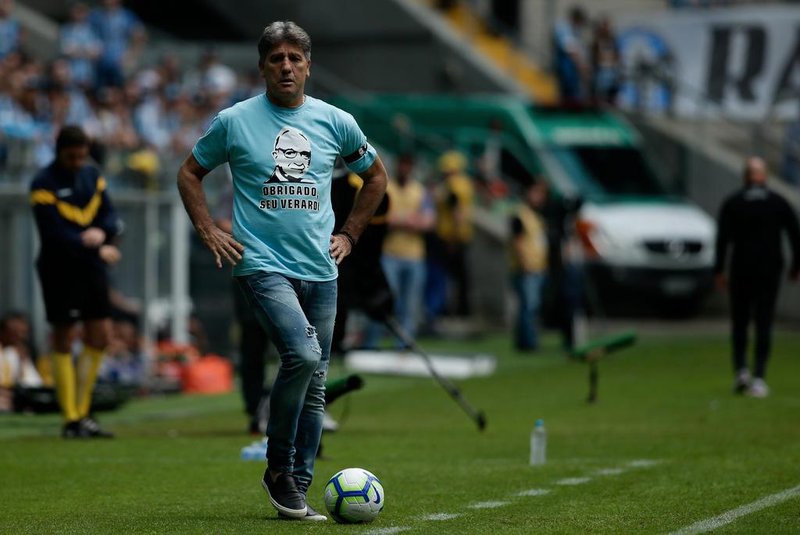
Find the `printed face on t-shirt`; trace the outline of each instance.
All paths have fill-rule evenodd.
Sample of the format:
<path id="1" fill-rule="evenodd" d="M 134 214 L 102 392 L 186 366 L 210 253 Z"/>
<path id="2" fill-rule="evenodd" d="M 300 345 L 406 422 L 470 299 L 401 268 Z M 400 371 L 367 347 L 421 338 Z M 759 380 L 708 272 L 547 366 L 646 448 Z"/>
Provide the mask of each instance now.
<path id="1" fill-rule="evenodd" d="M 311 146 L 309 141 L 305 135 L 298 130 L 291 128 L 283 128 L 275 140 L 275 146 L 272 155 L 276 163 L 276 167 L 279 172 L 286 177 L 296 180 L 300 179 L 307 171 L 311 162 Z"/>

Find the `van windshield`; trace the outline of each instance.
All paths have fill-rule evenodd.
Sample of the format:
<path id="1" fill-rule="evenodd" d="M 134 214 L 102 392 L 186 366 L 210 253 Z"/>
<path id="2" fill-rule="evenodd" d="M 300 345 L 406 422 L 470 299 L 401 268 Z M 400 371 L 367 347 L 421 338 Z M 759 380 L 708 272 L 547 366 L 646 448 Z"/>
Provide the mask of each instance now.
<path id="1" fill-rule="evenodd" d="M 631 147 L 607 147 L 574 146 L 554 148 L 553 153 L 565 168 L 570 178 L 584 195 L 588 197 L 610 195 L 656 196 L 664 195 L 665 191 L 658 182 L 638 149 Z"/>

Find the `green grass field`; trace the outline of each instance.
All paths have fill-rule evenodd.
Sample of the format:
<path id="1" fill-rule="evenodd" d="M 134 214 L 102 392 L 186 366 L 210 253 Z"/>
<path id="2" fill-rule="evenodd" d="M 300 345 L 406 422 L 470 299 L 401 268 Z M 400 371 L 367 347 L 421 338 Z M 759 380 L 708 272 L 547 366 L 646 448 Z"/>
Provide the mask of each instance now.
<path id="1" fill-rule="evenodd" d="M 357 533 L 669 533 L 800 485 L 800 333 L 777 332 L 769 377 L 772 396 L 763 400 L 732 396 L 727 337 L 722 334 L 681 335 L 678 329 L 670 334 L 643 335 L 637 345 L 601 363 L 599 403 L 587 406 L 587 367 L 564 359 L 552 337 L 540 355 L 522 356 L 511 352 L 505 338 L 495 337 L 463 343 L 422 343 L 427 349 L 494 353 L 500 361 L 496 375 L 459 383 L 468 400 L 486 411 L 489 427 L 482 434 L 431 379 L 366 377 L 366 388 L 331 406 L 332 415 L 343 422 L 340 432 L 324 437 L 325 459 L 318 462 L 316 481 L 309 494 L 311 504 L 322 510 L 322 487 L 334 471 L 354 465 L 370 469 L 381 479 L 386 491 L 386 508 L 374 523 L 363 527 L 278 521 L 259 483 L 264 465 L 240 460 L 238 451 L 249 442 L 238 395 L 135 400 L 116 413 L 102 415 L 102 422 L 119 435 L 114 441 L 68 442 L 58 438 L 59 420 L 54 416 L 0 416 L 0 533 Z M 794 490 L 783 499 L 716 529 L 721 533 L 800 533 L 800 493 Z M 545 418 L 548 434 L 548 463 L 541 467 L 527 466 L 529 434 L 536 418 Z M 333 367 L 331 377 L 343 371 Z"/>

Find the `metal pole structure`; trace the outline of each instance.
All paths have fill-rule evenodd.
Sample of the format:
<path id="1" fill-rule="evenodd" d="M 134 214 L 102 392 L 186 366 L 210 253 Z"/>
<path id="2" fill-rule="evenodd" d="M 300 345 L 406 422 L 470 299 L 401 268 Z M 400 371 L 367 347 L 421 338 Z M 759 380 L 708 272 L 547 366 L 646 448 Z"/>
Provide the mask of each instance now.
<path id="1" fill-rule="evenodd" d="M 553 61 L 553 48 L 551 42 L 551 38 L 557 18 L 556 7 L 556 0 L 545 0 L 545 17 L 546 23 L 545 34 L 546 36 L 543 56 L 547 59 L 544 65 L 550 65 Z"/>
<path id="2" fill-rule="evenodd" d="M 144 222 L 145 242 L 143 263 L 144 283 L 144 310 L 143 335 L 148 346 L 155 344 L 156 332 L 153 315 L 155 303 L 158 296 L 158 258 L 159 236 L 159 219 L 157 193 L 147 191 L 144 198 Z M 148 354 L 152 354 L 150 347 L 148 347 Z"/>
<path id="3" fill-rule="evenodd" d="M 189 295 L 189 238 L 188 219 L 180 202 L 175 198 L 170 199 L 172 245 L 170 249 L 172 317 L 171 328 L 172 339 L 176 342 L 182 344 L 189 343 L 189 316 L 191 307 Z"/>
<path id="4" fill-rule="evenodd" d="M 36 256 L 40 246 L 39 236 L 33 226 L 33 219 L 29 213 L 25 213 L 31 223 L 26 238 L 29 254 L 22 255 L 27 261 L 28 267 L 27 271 L 28 275 L 25 279 L 25 284 L 19 284 L 20 287 L 24 286 L 25 302 L 29 303 L 29 317 L 33 332 L 33 341 L 41 353 L 48 351 L 48 331 L 49 327 L 47 323 L 42 292 L 39 280 L 34 268 Z M 15 279 L 12 276 L 12 280 L 22 281 L 20 279 Z"/>

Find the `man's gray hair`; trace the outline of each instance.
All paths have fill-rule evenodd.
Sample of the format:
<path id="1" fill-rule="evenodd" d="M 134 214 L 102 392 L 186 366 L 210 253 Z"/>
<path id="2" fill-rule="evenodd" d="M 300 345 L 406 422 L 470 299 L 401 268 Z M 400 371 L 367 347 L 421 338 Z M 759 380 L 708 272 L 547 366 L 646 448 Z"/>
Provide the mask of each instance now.
<path id="1" fill-rule="evenodd" d="M 308 61 L 311 57 L 311 38 L 305 30 L 292 21 L 275 21 L 265 27 L 258 43 L 259 59 L 259 64 L 263 64 L 269 51 L 275 47 L 283 43 L 287 43 L 300 47 Z"/>

